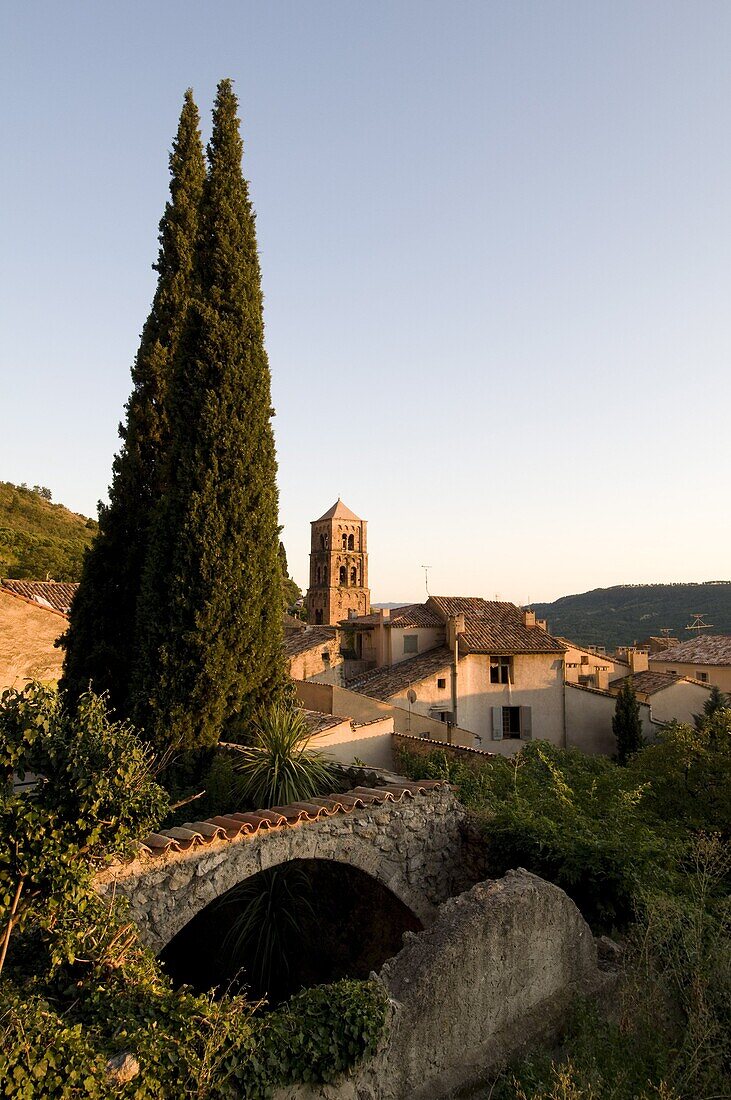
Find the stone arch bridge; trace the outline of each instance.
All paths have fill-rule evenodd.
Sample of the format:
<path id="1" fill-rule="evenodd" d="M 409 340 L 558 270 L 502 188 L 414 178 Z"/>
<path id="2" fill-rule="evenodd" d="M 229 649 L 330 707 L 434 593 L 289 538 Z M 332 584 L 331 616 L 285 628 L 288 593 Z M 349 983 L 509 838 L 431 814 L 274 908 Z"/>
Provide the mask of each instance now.
<path id="1" fill-rule="evenodd" d="M 112 864 L 97 876 L 97 887 L 103 895 L 115 890 L 128 896 L 132 915 L 146 944 L 158 953 L 191 919 L 237 884 L 263 870 L 298 859 L 326 860 L 350 865 L 376 879 L 410 909 L 425 927 L 433 922 L 440 904 L 476 880 L 468 872 L 462 826 L 465 812 L 446 783 L 435 781 L 413 783 L 404 781 L 381 787 L 358 787 L 348 792 L 293 805 L 196 821 L 146 838 L 133 862 Z"/>

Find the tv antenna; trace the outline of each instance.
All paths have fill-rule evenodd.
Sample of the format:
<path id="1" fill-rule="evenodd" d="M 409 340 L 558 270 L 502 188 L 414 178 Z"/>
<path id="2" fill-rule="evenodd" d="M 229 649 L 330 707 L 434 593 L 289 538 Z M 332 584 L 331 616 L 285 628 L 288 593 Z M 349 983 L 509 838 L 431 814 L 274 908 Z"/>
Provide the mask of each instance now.
<path id="1" fill-rule="evenodd" d="M 430 565 L 421 565 L 421 567 L 424 571 L 425 577 L 425 589 L 428 598 L 430 595 L 428 585 L 428 572 L 431 567 Z"/>
<path id="2" fill-rule="evenodd" d="M 693 621 L 685 627 L 686 630 L 699 632 L 710 628 L 714 625 L 703 622 L 704 613 L 693 613 Z"/>

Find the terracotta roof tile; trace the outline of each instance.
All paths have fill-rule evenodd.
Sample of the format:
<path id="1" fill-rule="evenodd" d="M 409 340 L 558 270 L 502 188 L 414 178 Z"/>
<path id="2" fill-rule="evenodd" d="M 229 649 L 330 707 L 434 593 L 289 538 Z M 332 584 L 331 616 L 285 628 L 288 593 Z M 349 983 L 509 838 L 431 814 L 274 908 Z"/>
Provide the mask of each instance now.
<path id="1" fill-rule="evenodd" d="M 436 597 L 430 597 L 430 603 L 446 618 L 464 614 L 466 630 L 460 637 L 460 651 L 495 654 L 555 652 L 564 653 L 565 646 L 539 626 L 525 626 L 523 610 L 508 602 L 488 601 L 475 597 Z"/>
<path id="2" fill-rule="evenodd" d="M 23 597 L 43 607 L 68 615 L 72 600 L 78 588 L 78 584 L 52 581 L 36 581 L 9 579 L 4 579 L 1 586 L 12 593 Z"/>
<path id="3" fill-rule="evenodd" d="M 147 835 L 140 844 L 140 852 L 151 857 L 186 851 L 197 846 L 232 842 L 272 828 L 296 827 L 339 814 L 346 814 L 370 805 L 381 805 L 387 803 L 399 803 L 409 799 L 427 795 L 432 791 L 448 788 L 448 783 L 436 780 L 413 782 L 405 781 L 376 788 L 359 787 L 346 794 L 334 793 L 324 798 L 313 798 L 305 802 L 265 810 L 217 816 L 202 822 L 188 822 L 183 825 Z"/>
<path id="4" fill-rule="evenodd" d="M 713 665 L 724 666 L 731 665 L 731 635 L 706 635 L 706 636 L 687 640 L 662 652 L 653 654 L 649 657 L 652 662 L 672 663 L 685 663 L 701 665 Z"/>
<path id="5" fill-rule="evenodd" d="M 359 517 L 357 516 L 338 498 L 335 504 L 318 519 L 312 522 L 317 523 L 332 519 L 338 519 L 361 522 Z"/>
<path id="6" fill-rule="evenodd" d="M 305 630 L 287 631 L 284 638 L 284 645 L 285 655 L 290 658 L 317 648 L 321 648 L 332 642 L 336 635 L 336 629 L 322 626 L 308 626 Z"/>
<path id="7" fill-rule="evenodd" d="M 646 670 L 624 676 L 611 682 L 610 687 L 612 691 L 617 690 L 627 681 L 631 679 L 636 692 L 645 695 L 654 694 L 680 682 L 691 683 L 701 686 L 701 682 L 677 675 L 671 672 L 661 671 Z M 710 692 L 710 686 L 703 684 L 707 688 Z"/>
<path id="8" fill-rule="evenodd" d="M 384 701 L 401 692 L 413 684 L 417 683 L 442 670 L 450 667 L 453 655 L 447 646 L 441 646 L 392 666 L 381 667 L 353 680 L 348 682 L 348 690 Z"/>

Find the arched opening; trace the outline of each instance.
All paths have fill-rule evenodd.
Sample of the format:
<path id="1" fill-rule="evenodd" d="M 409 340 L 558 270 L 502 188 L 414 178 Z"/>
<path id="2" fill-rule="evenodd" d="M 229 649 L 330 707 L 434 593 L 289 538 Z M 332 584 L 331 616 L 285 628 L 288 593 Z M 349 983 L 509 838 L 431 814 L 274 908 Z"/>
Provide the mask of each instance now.
<path id="1" fill-rule="evenodd" d="M 323 612 L 320 608 L 315 611 L 315 624 L 322 624 L 323 620 Z"/>
<path id="2" fill-rule="evenodd" d="M 348 549 L 352 551 L 355 547 L 354 546 L 354 536 L 355 535 L 351 534 L 348 537 Z"/>
<path id="3" fill-rule="evenodd" d="M 342 536 L 342 549 L 347 550 L 348 541 L 347 536 L 348 535 L 344 534 Z"/>
<path id="4" fill-rule="evenodd" d="M 339 584 L 342 586 L 347 586 L 347 566 L 341 566 L 339 570 Z"/>
<path id="5" fill-rule="evenodd" d="M 320 566 L 318 566 L 316 572 L 316 582 L 319 586 L 321 582 L 321 570 Z"/>
<path id="6" fill-rule="evenodd" d="M 325 549 L 327 544 L 326 540 L 326 536 L 324 534 L 320 534 L 319 538 L 320 540 L 320 548 L 324 550 Z"/>
<path id="7" fill-rule="evenodd" d="M 328 582 L 328 567 L 324 565 L 323 570 L 323 582 L 326 586 Z"/>
<path id="8" fill-rule="evenodd" d="M 175 985 L 191 984 L 198 993 L 217 988 L 227 991 L 233 983 L 246 987 L 252 999 L 264 998 L 273 1005 L 303 988 L 348 977 L 365 978 L 401 949 L 404 931 L 421 931 L 422 924 L 406 905 L 376 879 L 351 865 L 325 860 L 309 859 L 291 861 L 250 877 L 207 906 L 184 927 L 161 952 L 160 959 Z"/>
<path id="9" fill-rule="evenodd" d="M 351 573 L 350 580 L 351 586 L 357 585 L 357 571 L 356 567 L 351 567 Z"/>

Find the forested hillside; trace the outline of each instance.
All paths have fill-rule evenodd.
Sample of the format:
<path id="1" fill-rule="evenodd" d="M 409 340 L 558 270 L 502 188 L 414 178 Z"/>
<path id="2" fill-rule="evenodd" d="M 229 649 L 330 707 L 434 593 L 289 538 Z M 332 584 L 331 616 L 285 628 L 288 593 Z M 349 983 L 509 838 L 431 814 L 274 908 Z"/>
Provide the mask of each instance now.
<path id="1" fill-rule="evenodd" d="M 70 582 L 79 580 L 84 550 L 93 538 L 97 528 L 96 521 L 69 511 L 62 504 L 52 504 L 49 491 L 40 485 L 30 488 L 0 481 L 0 577 L 24 579 L 45 579 L 47 575 L 53 580 Z"/>
<path id="2" fill-rule="evenodd" d="M 669 628 L 671 634 L 682 641 L 693 636 L 686 628 L 697 614 L 703 614 L 705 623 L 712 624 L 711 634 L 731 633 L 731 580 L 702 583 L 624 585 L 563 597 L 551 603 L 534 604 L 537 615 L 548 620 L 548 626 L 551 633 L 567 637 L 579 643 L 605 645 L 610 649 L 646 639 L 649 635 L 660 635 L 663 628 Z"/>

